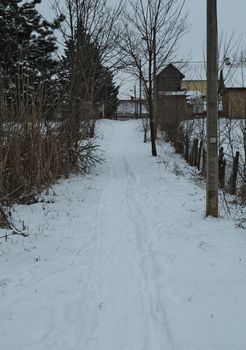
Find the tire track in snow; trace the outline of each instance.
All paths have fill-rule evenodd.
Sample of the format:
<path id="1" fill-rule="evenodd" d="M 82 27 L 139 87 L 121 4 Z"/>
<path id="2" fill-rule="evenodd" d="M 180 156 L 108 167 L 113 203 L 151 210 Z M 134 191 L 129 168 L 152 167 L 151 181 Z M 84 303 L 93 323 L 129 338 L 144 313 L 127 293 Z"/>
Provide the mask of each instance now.
<path id="1" fill-rule="evenodd" d="M 129 212 L 132 222 L 135 227 L 136 242 L 139 256 L 139 262 L 138 262 L 140 274 L 142 274 L 142 281 L 144 293 L 144 299 L 150 320 L 150 335 L 152 339 L 152 345 L 151 349 L 163 349 L 170 350 L 174 349 L 174 341 L 170 330 L 168 326 L 168 322 L 162 301 L 160 297 L 160 287 L 158 283 L 158 268 L 155 261 L 154 255 L 151 248 L 151 236 L 146 220 L 146 216 L 148 219 L 148 213 L 143 212 L 141 204 L 141 190 L 142 186 L 138 183 L 137 178 L 133 170 L 128 163 L 126 159 L 124 159 L 126 171 L 128 174 L 128 184 L 126 192 Z"/>
<path id="2" fill-rule="evenodd" d="M 102 242 L 103 236 L 103 220 L 106 214 L 105 202 L 109 191 L 112 185 L 111 175 L 111 171 L 109 171 L 109 182 L 103 184 L 104 187 L 100 195 L 94 216 L 92 219 L 93 221 L 89 232 L 92 233 L 92 237 L 91 242 L 93 243 L 93 247 L 91 250 L 92 260 L 91 265 L 87 279 L 86 285 L 84 285 L 79 298 L 80 302 L 78 309 L 74 316 L 75 321 L 79 319 L 80 321 L 76 328 L 75 337 L 75 345 L 71 350 L 77 350 L 81 348 L 90 350 L 90 345 L 93 338 L 93 333 L 94 333 L 98 323 L 98 308 L 100 308 L 100 291 L 104 282 L 104 278 L 102 273 L 100 273 L 102 263 L 101 263 L 103 252 Z M 108 140 L 108 141 L 112 142 L 113 129 Z M 67 344 L 68 348 L 70 349 L 69 344 Z M 104 171 L 106 168 L 104 165 Z"/>
<path id="3" fill-rule="evenodd" d="M 148 292 L 149 288 L 149 280 L 145 275 L 142 258 L 143 254 L 136 233 L 136 225 L 130 212 L 129 197 L 132 190 L 131 176 L 124 157 L 124 153 L 119 152 L 119 148 L 114 149 L 111 145 L 111 150 L 104 168 L 108 175 L 108 184 L 102 194 L 98 209 L 98 216 L 102 218 L 100 225 L 93 228 L 97 231 L 95 238 L 97 240 L 95 252 L 97 256 L 94 261 L 89 284 L 83 298 L 88 301 L 80 308 L 85 317 L 83 324 L 84 333 L 78 340 L 77 344 L 83 345 L 87 350 L 113 350 L 117 349 L 132 350 L 155 350 L 163 348 L 163 343 L 167 348 L 167 341 L 159 341 L 160 334 L 154 330 L 158 325 L 154 322 L 152 300 Z M 118 134 L 114 135 L 114 129 L 112 129 L 111 138 L 115 145 L 119 139 Z"/>
<path id="4" fill-rule="evenodd" d="M 132 239 L 126 236 L 132 233 L 123 209 L 125 200 L 124 196 L 125 188 L 121 178 L 125 176 L 120 164 L 117 160 L 117 164 L 107 164 L 111 170 L 111 179 L 107 188 L 102 196 L 98 215 L 104 219 L 100 227 L 100 233 L 97 239 L 101 242 L 96 251 L 97 258 L 95 260 L 90 283 L 89 298 L 94 294 L 94 299 L 91 300 L 95 307 L 94 315 L 87 319 L 85 323 L 85 329 L 88 329 L 85 345 L 87 349 L 106 349 L 115 349 L 115 345 L 121 349 L 130 349 L 135 350 L 139 340 L 134 344 L 134 338 L 136 339 L 134 332 L 129 336 L 129 328 L 128 324 L 133 316 L 134 304 L 129 298 L 130 293 L 135 299 L 134 293 L 139 297 L 138 292 L 133 287 L 130 291 L 130 282 L 136 279 L 134 269 L 135 261 L 129 260 L 129 255 L 131 256 Z M 151 348 L 147 338 L 145 336 L 141 350 L 146 350 Z M 87 309 L 93 310 L 92 303 Z M 120 230 L 117 230 L 117 223 L 121 226 Z M 126 226 L 122 232 L 122 223 Z M 114 328 L 118 324 L 118 330 Z M 111 339 L 108 338 L 111 332 Z M 137 325 L 132 324 L 133 327 Z"/>

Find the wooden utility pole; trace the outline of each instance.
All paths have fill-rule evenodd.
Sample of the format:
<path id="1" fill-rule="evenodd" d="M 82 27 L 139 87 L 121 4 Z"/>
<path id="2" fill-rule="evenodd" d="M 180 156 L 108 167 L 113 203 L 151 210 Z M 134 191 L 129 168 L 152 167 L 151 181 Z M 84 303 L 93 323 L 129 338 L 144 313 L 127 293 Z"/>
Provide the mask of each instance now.
<path id="1" fill-rule="evenodd" d="M 218 217 L 218 138 L 217 134 L 218 124 L 218 108 L 217 104 L 218 88 L 218 42 L 217 19 L 217 0 L 207 0 L 207 183 L 206 206 L 206 216 Z"/>

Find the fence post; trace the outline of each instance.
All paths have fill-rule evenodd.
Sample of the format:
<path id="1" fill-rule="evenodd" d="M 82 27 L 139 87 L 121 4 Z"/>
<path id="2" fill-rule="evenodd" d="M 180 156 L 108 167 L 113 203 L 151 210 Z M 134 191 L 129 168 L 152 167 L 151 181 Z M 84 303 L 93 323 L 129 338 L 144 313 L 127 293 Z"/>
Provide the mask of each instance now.
<path id="1" fill-rule="evenodd" d="M 202 173 L 206 178 L 206 161 L 207 157 L 205 148 L 203 148 L 203 152 L 202 159 L 203 157 L 202 166 Z"/>
<path id="2" fill-rule="evenodd" d="M 198 150 L 199 140 L 196 138 L 194 141 L 194 160 L 193 162 L 195 167 L 199 166 L 198 165 Z"/>
<path id="3" fill-rule="evenodd" d="M 188 163 L 189 157 L 189 138 L 186 134 L 185 141 L 185 159 Z"/>
<path id="4" fill-rule="evenodd" d="M 233 159 L 233 166 L 231 175 L 229 181 L 229 192 L 231 195 L 235 195 L 236 193 L 237 187 L 236 189 L 237 178 L 239 163 L 239 150 L 238 152 L 237 150 L 236 155 Z"/>
<path id="5" fill-rule="evenodd" d="M 195 143 L 195 139 L 193 139 L 192 147 L 190 153 L 189 160 L 189 164 L 192 166 L 194 166 L 194 155 Z"/>
<path id="6" fill-rule="evenodd" d="M 197 166 L 198 170 L 200 170 L 201 160 L 202 153 L 203 147 L 203 141 L 201 140 L 200 142 L 198 154 L 198 161 Z"/>
<path id="7" fill-rule="evenodd" d="M 219 183 L 220 187 L 223 188 L 225 187 L 225 173 L 226 161 L 224 155 L 223 147 L 221 147 L 219 153 L 218 165 Z"/>

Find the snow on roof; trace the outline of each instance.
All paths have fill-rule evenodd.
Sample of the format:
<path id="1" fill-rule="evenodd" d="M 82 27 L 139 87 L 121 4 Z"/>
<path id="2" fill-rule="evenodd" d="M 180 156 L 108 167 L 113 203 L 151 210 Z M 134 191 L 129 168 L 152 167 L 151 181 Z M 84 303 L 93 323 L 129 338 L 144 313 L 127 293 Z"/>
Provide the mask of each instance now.
<path id="1" fill-rule="evenodd" d="M 186 96 L 186 90 L 182 90 L 180 91 L 158 91 L 158 95 L 162 96 L 164 95 L 173 96 L 182 95 Z"/>
<path id="2" fill-rule="evenodd" d="M 187 97 L 191 99 L 193 98 L 204 97 L 204 96 L 203 92 L 199 91 L 191 91 L 187 90 L 186 93 Z"/>
<path id="3" fill-rule="evenodd" d="M 180 91 L 160 91 L 159 90 L 158 95 L 163 96 L 163 95 L 166 96 L 186 96 L 188 98 L 194 98 L 203 97 L 204 95 L 203 93 L 199 91 L 182 90 Z"/>
<path id="4" fill-rule="evenodd" d="M 228 87 L 246 87 L 246 67 L 242 66 L 241 66 L 238 64 L 233 64 L 229 66 L 225 66 L 223 73 L 224 74 L 225 86 Z"/>

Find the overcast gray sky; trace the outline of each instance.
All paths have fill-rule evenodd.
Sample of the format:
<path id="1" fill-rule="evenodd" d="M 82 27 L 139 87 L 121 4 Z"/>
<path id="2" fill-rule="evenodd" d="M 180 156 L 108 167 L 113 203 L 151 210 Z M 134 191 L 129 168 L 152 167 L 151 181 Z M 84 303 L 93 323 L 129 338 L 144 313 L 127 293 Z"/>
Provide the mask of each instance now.
<path id="1" fill-rule="evenodd" d="M 189 12 L 190 31 L 183 40 L 182 51 L 186 53 L 189 49 L 192 50 L 192 59 L 197 60 L 202 59 L 203 55 L 203 48 L 205 44 L 206 36 L 206 0 L 186 0 L 186 5 Z M 242 45 L 246 48 L 246 27 L 245 23 L 246 7 L 246 0 L 217 0 L 218 8 L 218 23 L 220 33 L 223 29 L 223 32 L 229 35 L 234 31 L 236 37 L 242 36 Z"/>
<path id="2" fill-rule="evenodd" d="M 191 52 L 191 61 L 199 61 L 203 60 L 203 52 L 205 47 L 206 33 L 206 0 L 186 0 L 186 9 L 189 13 L 189 24 L 190 26 L 189 33 L 184 37 L 180 46 L 180 55 L 184 56 Z M 219 32 L 223 31 L 224 33 L 229 35 L 233 32 L 235 32 L 235 37 L 242 37 L 242 47 L 246 47 L 246 27 L 245 23 L 246 7 L 246 0 L 217 0 L 218 8 L 218 18 Z M 49 18 L 51 14 L 50 5 L 50 0 L 42 0 L 42 4 L 40 6 L 41 12 Z M 129 87 L 127 86 L 124 91 L 125 95 L 128 95 Z M 115 0 L 109 0 L 113 3 Z M 121 92 L 123 93 L 124 87 L 123 87 Z"/>
<path id="3" fill-rule="evenodd" d="M 186 8 L 189 12 L 190 31 L 183 40 L 183 43 L 181 47 L 181 54 L 192 50 L 192 58 L 195 60 L 201 60 L 203 55 L 202 51 L 205 43 L 206 31 L 206 0 L 186 0 Z M 219 29 L 229 34 L 233 31 L 235 31 L 237 36 L 242 36 L 242 40 L 246 47 L 246 27 L 245 23 L 246 9 L 246 0 L 217 0 L 218 6 L 218 17 Z M 40 7 L 43 13 L 49 17 L 50 15 L 50 0 L 42 0 Z"/>

